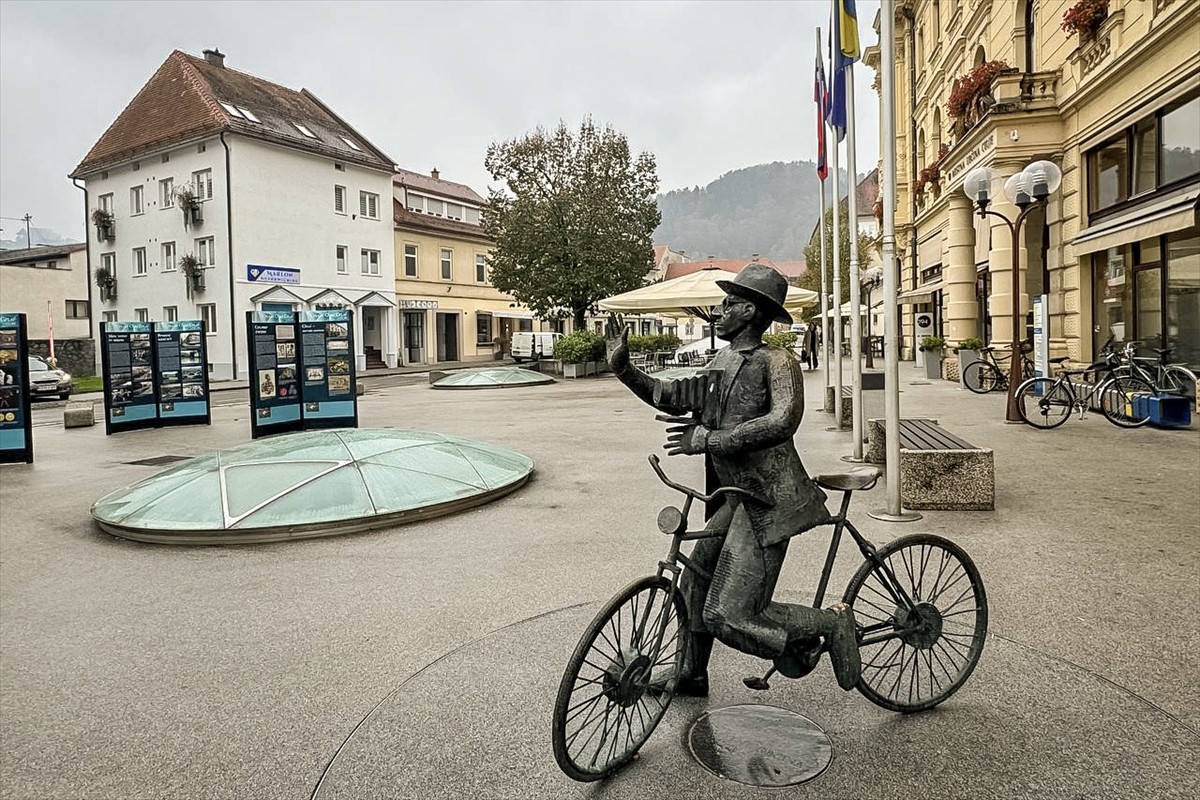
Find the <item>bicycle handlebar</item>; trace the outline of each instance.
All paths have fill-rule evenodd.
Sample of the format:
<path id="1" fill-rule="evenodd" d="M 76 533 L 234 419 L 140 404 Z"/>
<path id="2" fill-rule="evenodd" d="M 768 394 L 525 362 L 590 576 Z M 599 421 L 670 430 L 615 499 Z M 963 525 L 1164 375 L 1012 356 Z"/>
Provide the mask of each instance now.
<path id="1" fill-rule="evenodd" d="M 705 495 L 696 490 L 670 480 L 660 466 L 661 458 L 656 454 L 650 454 L 648 459 L 654 471 L 665 485 L 699 501 L 707 503 L 717 498 L 723 494 L 740 494 L 768 508 L 774 504 L 749 491 L 736 487 L 723 487 L 719 488 L 709 495 Z"/>

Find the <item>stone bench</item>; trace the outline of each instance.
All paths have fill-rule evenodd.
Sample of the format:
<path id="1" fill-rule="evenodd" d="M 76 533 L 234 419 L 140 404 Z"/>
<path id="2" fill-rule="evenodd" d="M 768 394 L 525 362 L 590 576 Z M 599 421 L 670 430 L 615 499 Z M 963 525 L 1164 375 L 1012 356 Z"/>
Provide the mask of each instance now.
<path id="1" fill-rule="evenodd" d="M 931 419 L 916 418 L 899 420 L 901 502 L 905 507 L 916 510 L 994 510 L 995 490 L 993 450 L 979 447 L 955 436 Z M 866 456 L 866 460 L 881 464 L 886 458 L 885 423 L 883 419 L 873 419 L 868 422 L 870 443 Z"/>
<path id="2" fill-rule="evenodd" d="M 841 389 L 842 422 L 844 426 L 849 427 L 852 421 L 852 388 L 845 384 Z M 825 405 L 822 407 L 829 413 L 834 414 L 834 394 L 836 387 L 830 386 L 825 386 Z"/>
<path id="3" fill-rule="evenodd" d="M 95 423 L 94 412 L 94 401 L 71 401 L 64 407 L 64 428 L 92 427 Z"/>

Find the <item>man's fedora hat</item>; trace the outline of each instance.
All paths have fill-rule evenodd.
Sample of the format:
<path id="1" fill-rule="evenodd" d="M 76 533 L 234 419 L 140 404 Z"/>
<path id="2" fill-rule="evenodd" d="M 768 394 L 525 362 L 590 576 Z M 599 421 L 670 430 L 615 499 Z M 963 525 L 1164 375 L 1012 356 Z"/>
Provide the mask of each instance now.
<path id="1" fill-rule="evenodd" d="M 788 287 L 786 279 L 774 269 L 765 265 L 753 262 L 746 265 L 732 281 L 720 280 L 716 281 L 717 285 L 727 293 L 738 295 L 752 301 L 759 307 L 773 313 L 773 321 L 785 324 L 793 323 L 792 315 L 784 309 L 783 303 L 786 299 Z"/>

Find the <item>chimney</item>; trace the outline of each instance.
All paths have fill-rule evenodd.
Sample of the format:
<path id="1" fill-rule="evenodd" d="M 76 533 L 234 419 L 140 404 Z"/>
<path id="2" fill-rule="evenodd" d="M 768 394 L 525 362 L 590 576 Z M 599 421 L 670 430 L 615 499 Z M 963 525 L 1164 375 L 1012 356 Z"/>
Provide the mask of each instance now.
<path id="1" fill-rule="evenodd" d="M 437 168 L 433 168 L 430 173 L 432 179 L 437 180 L 439 179 L 439 172 Z"/>
<path id="2" fill-rule="evenodd" d="M 759 254 L 757 253 L 753 253 L 751 257 L 751 261 L 756 263 L 759 259 Z"/>
<path id="3" fill-rule="evenodd" d="M 224 60 L 225 56 L 216 48 L 210 50 L 208 49 L 204 50 L 203 53 L 206 62 L 215 66 L 222 68 L 224 67 Z"/>

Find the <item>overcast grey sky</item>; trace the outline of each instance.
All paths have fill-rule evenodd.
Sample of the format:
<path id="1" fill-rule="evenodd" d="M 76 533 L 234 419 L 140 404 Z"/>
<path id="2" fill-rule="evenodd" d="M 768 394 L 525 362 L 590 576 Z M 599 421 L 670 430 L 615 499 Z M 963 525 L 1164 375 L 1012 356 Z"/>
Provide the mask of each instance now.
<path id="1" fill-rule="evenodd" d="M 828 29 L 830 0 L 642 2 L 501 2 L 295 2 L 140 2 L 1 0 L 0 5 L 0 217 L 33 216 L 33 225 L 81 238 L 85 229 L 81 193 L 65 178 L 174 48 L 194 54 L 215 46 L 226 54 L 226 66 L 315 93 L 404 168 L 425 172 L 436 166 L 445 179 L 463 182 L 485 195 L 490 179 L 482 163 L 487 145 L 565 120 L 574 127 L 586 113 L 626 134 L 633 149 L 656 155 L 662 191 L 707 184 L 728 171 L 760 163 L 815 158 L 815 109 L 812 99 L 816 25 Z M 878 112 L 870 68 L 856 66 L 859 173 L 873 168 L 878 156 Z M 860 35 L 864 47 L 877 41 L 872 27 L 878 0 L 858 0 Z M 0 219 L 6 239 L 22 224 Z"/>

